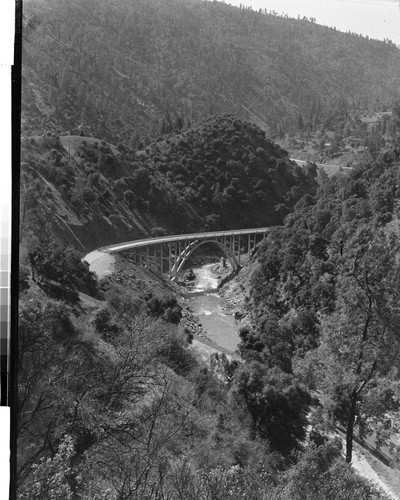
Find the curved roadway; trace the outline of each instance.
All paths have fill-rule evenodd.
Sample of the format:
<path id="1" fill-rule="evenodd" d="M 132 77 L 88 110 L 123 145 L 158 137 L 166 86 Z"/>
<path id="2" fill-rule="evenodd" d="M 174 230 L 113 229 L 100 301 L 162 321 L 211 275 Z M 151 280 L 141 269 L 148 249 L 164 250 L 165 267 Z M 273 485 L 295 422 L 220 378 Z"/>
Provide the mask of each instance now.
<path id="1" fill-rule="evenodd" d="M 108 253 L 114 253 L 125 250 L 136 248 L 138 248 L 149 245 L 154 245 L 171 242 L 190 240 L 197 240 L 204 239 L 227 236 L 234 236 L 254 234 L 264 234 L 269 231 L 272 227 L 265 227 L 263 228 L 245 229 L 221 231 L 207 232 L 193 233 L 177 235 L 158 237 L 129 241 L 99 248 L 98 251 Z"/>

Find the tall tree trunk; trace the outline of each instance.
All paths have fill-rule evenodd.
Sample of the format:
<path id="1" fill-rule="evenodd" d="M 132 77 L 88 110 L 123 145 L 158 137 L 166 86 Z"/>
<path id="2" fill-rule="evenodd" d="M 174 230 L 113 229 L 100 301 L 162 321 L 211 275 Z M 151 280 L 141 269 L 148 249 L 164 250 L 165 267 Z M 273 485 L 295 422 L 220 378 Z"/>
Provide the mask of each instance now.
<path id="1" fill-rule="evenodd" d="M 350 402 L 349 415 L 347 420 L 346 435 L 346 462 L 350 463 L 352 459 L 353 438 L 354 430 L 354 426 L 356 411 L 357 395 L 357 391 L 353 391 L 350 397 Z"/>

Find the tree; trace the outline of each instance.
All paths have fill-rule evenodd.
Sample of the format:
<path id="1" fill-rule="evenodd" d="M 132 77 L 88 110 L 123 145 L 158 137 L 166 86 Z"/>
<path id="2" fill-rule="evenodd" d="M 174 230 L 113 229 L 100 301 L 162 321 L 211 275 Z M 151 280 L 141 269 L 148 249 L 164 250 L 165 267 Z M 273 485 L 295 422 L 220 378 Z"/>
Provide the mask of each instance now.
<path id="1" fill-rule="evenodd" d="M 244 402 L 253 420 L 253 429 L 256 434 L 270 443 L 272 449 L 286 455 L 301 447 L 301 443 L 306 437 L 307 415 L 311 401 L 311 397 L 306 390 L 296 383 L 291 375 L 286 374 L 275 368 L 269 370 L 262 364 L 254 362 L 245 365 L 235 371 L 232 391 L 236 400 Z"/>
<path id="2" fill-rule="evenodd" d="M 59 422 L 59 414 L 55 413 L 56 404 L 53 397 L 56 377 L 59 381 L 61 367 L 64 365 L 65 354 L 69 347 L 76 337 L 77 333 L 70 319 L 68 309 L 62 304 L 49 301 L 44 305 L 39 303 L 33 304 L 29 303 L 20 309 L 18 334 L 18 357 L 17 361 L 18 395 L 18 456 L 17 471 L 19 478 L 22 482 L 31 472 L 31 467 L 39 457 L 48 457 L 57 446 L 57 438 L 55 430 Z M 63 391 L 59 390 L 60 399 Z"/>
<path id="3" fill-rule="evenodd" d="M 291 358 L 293 354 L 293 342 L 291 332 L 288 328 L 279 324 L 278 317 L 270 313 L 266 313 L 259 321 L 257 332 L 251 332 L 245 327 L 240 330 L 241 343 L 239 345 L 239 350 L 243 358 L 248 361 L 252 359 L 261 362 L 269 367 L 277 366 L 284 372 L 291 373 Z"/>
<path id="4" fill-rule="evenodd" d="M 47 246 L 43 244 L 37 246 L 28 254 L 32 269 L 32 276 L 39 284 L 46 280 L 51 280 L 58 283 L 62 286 L 62 297 L 66 299 L 68 290 L 73 291 L 79 290 L 95 296 L 98 294 L 98 289 L 97 280 L 95 274 L 89 270 L 88 265 L 82 262 L 82 256 L 72 247 L 63 248 L 54 244 Z"/>
<path id="5" fill-rule="evenodd" d="M 82 197 L 82 192 L 80 192 L 74 191 L 71 197 L 71 205 L 73 206 L 77 216 L 80 221 L 83 214 L 87 215 L 88 210 Z"/>
<path id="6" fill-rule="evenodd" d="M 400 100 L 398 100 L 393 103 L 393 120 L 395 124 L 400 124 Z"/>
<path id="7" fill-rule="evenodd" d="M 132 190 L 128 189 L 123 194 L 124 199 L 127 203 L 129 207 L 133 208 L 136 206 L 137 202 L 137 198 L 135 194 L 134 194 Z"/>
<path id="8" fill-rule="evenodd" d="M 104 307 L 97 311 L 93 320 L 93 324 L 95 328 L 97 333 L 104 339 L 112 343 L 113 338 L 120 333 L 121 329 L 112 317 L 109 308 Z"/>
<path id="9" fill-rule="evenodd" d="M 35 305 L 29 302 L 21 306 L 18 341 L 18 444 L 17 466 L 19 497 L 25 500 L 36 498 L 51 500 L 58 498 L 117 498 L 117 492 L 101 496 L 101 492 L 112 486 L 114 491 L 126 492 L 130 488 L 138 494 L 134 498 L 156 498 L 150 493 L 168 459 L 168 447 L 175 452 L 185 441 L 190 416 L 194 410 L 192 395 L 164 364 L 167 350 L 170 361 L 177 362 L 177 348 L 176 328 L 142 317 L 134 319 L 114 337 L 112 344 L 88 333 L 89 324 L 84 334 L 75 327 L 71 309 L 58 302 L 48 301 L 44 305 L 38 301 Z M 108 329 L 112 323 L 107 314 L 97 314 L 94 321 L 97 329 Z M 183 344 L 179 351 L 184 352 Z"/>
<path id="10" fill-rule="evenodd" d="M 178 324 L 182 317 L 182 308 L 178 304 L 175 298 L 167 296 L 162 298 L 156 297 L 150 292 L 144 297 L 146 301 L 147 308 L 150 315 L 154 317 L 161 317 L 166 321 L 172 323 Z"/>
<path id="11" fill-rule="evenodd" d="M 74 454 L 74 444 L 71 436 L 65 436 L 61 442 L 55 455 L 46 459 L 42 458 L 40 462 L 32 465 L 32 482 L 27 482 L 18 488 L 18 497 L 22 500 L 38 499 L 49 500 L 57 498 L 62 498 L 66 500 L 71 500 L 74 496 L 69 483 L 71 472 L 70 462 Z"/>
<path id="12" fill-rule="evenodd" d="M 393 234 L 387 234 L 368 225 L 362 225 L 344 245 L 342 261 L 338 263 L 340 271 L 337 284 L 337 300 L 335 312 L 322 322 L 322 332 L 321 345 L 317 352 L 321 388 L 329 394 L 332 414 L 346 427 L 346 461 L 351 463 L 353 437 L 356 418 L 362 423 L 367 424 L 369 415 L 376 417 L 399 407 L 399 402 L 395 397 L 395 391 L 387 387 L 387 383 L 379 385 L 380 379 L 391 380 L 394 376 L 392 370 L 399 367 L 400 341 L 400 269 L 398 261 L 399 243 Z M 380 403 L 373 405 L 367 403 L 372 397 Z"/>

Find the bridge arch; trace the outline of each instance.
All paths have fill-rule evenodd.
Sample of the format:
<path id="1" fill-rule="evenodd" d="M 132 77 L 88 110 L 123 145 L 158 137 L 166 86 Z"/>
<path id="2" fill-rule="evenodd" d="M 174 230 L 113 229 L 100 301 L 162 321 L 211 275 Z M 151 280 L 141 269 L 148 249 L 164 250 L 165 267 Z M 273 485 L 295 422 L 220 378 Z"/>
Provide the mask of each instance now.
<path id="1" fill-rule="evenodd" d="M 238 261 L 236 257 L 232 251 L 225 245 L 218 241 L 213 239 L 205 240 L 199 240 L 192 242 L 183 250 L 178 258 L 175 262 L 171 270 L 172 277 L 175 278 L 179 275 L 184 265 L 196 249 L 205 244 L 214 244 L 219 247 L 228 259 L 231 265 L 233 270 L 237 270 L 240 266 Z"/>
<path id="2" fill-rule="evenodd" d="M 266 237 L 270 229 L 268 226 L 262 228 L 216 231 L 174 235 L 136 240 L 124 242 L 100 248 L 95 253 L 94 258 L 98 258 L 98 253 L 106 253 L 113 254 L 118 252 L 129 251 L 131 260 L 134 264 L 145 267 L 153 272 L 161 274 L 168 274 L 171 280 L 175 280 L 179 272 L 195 250 L 203 244 L 210 243 L 217 245 L 230 262 L 234 271 L 240 269 L 242 251 L 246 252 L 243 258 L 250 258 L 257 247 L 258 242 Z"/>

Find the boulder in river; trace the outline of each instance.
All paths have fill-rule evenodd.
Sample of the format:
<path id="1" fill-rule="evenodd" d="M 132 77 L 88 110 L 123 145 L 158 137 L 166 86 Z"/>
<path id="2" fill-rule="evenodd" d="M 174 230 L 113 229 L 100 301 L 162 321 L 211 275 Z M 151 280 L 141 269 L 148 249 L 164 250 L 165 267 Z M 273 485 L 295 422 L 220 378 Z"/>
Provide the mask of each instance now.
<path id="1" fill-rule="evenodd" d="M 193 281 L 196 277 L 195 272 L 194 274 L 193 269 L 191 269 L 185 273 L 184 278 L 187 281 Z"/>

